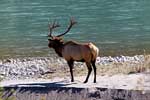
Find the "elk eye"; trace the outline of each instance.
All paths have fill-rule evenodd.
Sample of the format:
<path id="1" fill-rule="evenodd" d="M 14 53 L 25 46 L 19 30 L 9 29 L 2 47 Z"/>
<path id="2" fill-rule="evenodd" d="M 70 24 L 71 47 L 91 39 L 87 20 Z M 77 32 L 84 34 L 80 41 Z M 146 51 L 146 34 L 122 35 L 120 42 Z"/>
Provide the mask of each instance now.
<path id="1" fill-rule="evenodd" d="M 47 40 L 51 41 L 53 40 L 49 39 Z"/>

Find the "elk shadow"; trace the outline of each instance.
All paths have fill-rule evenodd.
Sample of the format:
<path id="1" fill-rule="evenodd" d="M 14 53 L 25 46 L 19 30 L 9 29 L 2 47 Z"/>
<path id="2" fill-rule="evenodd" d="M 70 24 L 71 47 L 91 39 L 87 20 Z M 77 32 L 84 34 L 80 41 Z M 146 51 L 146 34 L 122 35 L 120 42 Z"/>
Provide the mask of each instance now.
<path id="1" fill-rule="evenodd" d="M 24 96 L 26 96 L 33 95 L 37 96 L 35 95 L 44 95 L 42 94 L 48 95 L 50 93 L 60 93 L 65 92 L 63 93 L 70 91 L 71 88 L 73 91 L 70 92 L 74 92 L 74 93 L 81 90 L 82 89 L 75 89 L 75 91 L 74 91 L 73 87 L 68 87 L 66 86 L 73 84 L 77 84 L 75 83 L 66 83 L 64 84 L 61 80 L 60 82 L 44 83 L 35 83 L 25 84 L 21 84 L 11 85 L 3 88 L 3 92 L 4 90 L 2 97 L 2 98 L 6 99 L 15 95 L 20 95 L 21 97 L 21 95 L 24 97 L 21 98 L 28 98 Z"/>

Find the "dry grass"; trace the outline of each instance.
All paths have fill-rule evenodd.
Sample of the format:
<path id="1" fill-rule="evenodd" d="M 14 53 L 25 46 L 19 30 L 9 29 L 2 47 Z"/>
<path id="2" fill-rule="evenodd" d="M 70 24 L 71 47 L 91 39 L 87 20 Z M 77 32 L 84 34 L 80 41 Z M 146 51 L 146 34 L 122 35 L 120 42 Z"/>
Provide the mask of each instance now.
<path id="1" fill-rule="evenodd" d="M 100 66 L 97 67 L 97 70 L 98 74 L 102 75 L 105 74 L 103 75 L 108 74 L 108 75 L 121 74 L 130 74 L 134 73 L 149 72 L 150 70 L 150 55 L 146 55 L 148 56 L 145 56 L 145 60 L 144 62 L 136 63 L 132 62 L 131 64 L 131 62 L 117 63 L 113 63 L 109 65 L 105 66 L 104 65 Z"/>
<path id="2" fill-rule="evenodd" d="M 7 94 L 4 88 L 2 86 L 0 89 L 0 100 L 17 100 L 15 96 L 13 95 L 9 96 L 5 95 Z M 9 90 L 11 91 L 7 91 L 9 95 L 10 94 L 14 94 L 15 92 L 15 90 L 13 89 Z"/>
<path id="3" fill-rule="evenodd" d="M 121 74 L 128 74 L 137 73 L 146 72 L 150 72 L 150 55 L 145 55 L 145 60 L 144 62 L 136 63 L 130 62 L 118 63 L 114 63 L 107 65 L 97 65 L 97 75 L 108 75 L 112 76 L 110 75 Z M 56 66 L 56 64 L 53 65 L 56 67 L 52 67 L 56 70 L 54 72 L 46 75 L 42 76 L 42 78 L 48 78 L 50 79 L 56 77 L 67 77 L 69 76 L 70 78 L 70 73 L 69 68 L 67 64 L 62 66 Z M 75 64 L 74 69 L 74 76 L 81 76 L 85 75 L 83 76 L 87 75 L 87 68 L 84 63 L 83 67 L 80 66 Z"/>

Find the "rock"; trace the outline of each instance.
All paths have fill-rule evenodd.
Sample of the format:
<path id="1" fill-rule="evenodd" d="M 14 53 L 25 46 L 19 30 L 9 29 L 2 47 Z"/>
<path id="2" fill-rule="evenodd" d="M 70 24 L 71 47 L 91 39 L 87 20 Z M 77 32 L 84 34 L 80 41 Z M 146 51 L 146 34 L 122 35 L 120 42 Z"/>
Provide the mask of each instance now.
<path id="1" fill-rule="evenodd" d="M 100 57 L 97 57 L 96 59 L 96 63 L 100 63 Z"/>
<path id="2" fill-rule="evenodd" d="M 11 63 L 11 59 L 7 59 L 6 58 L 5 63 L 9 62 L 7 63 Z"/>
<path id="3" fill-rule="evenodd" d="M 0 61 L 0 65 L 2 65 L 3 64 L 1 60 Z"/>

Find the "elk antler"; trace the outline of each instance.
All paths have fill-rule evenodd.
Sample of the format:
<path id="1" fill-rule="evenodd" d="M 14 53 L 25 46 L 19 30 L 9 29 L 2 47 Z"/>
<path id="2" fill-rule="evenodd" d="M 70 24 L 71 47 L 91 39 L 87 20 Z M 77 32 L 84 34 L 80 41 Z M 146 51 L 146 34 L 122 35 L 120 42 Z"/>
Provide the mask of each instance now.
<path id="1" fill-rule="evenodd" d="M 49 32 L 48 37 L 53 37 L 52 34 L 52 30 L 58 27 L 59 27 L 61 26 L 57 23 L 56 22 L 55 20 L 54 23 L 50 24 L 49 23 L 49 28 L 50 34 Z"/>
<path id="2" fill-rule="evenodd" d="M 63 33 L 59 35 L 56 36 L 59 37 L 60 37 L 64 35 L 69 32 L 73 25 L 77 23 L 72 17 L 70 20 L 70 24 L 66 31 Z"/>

